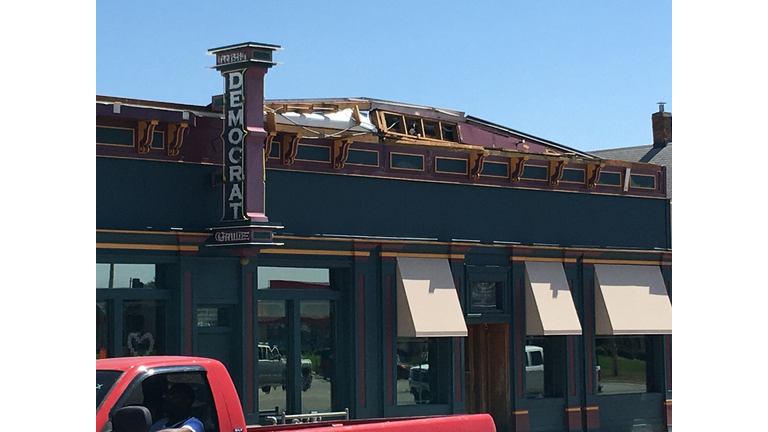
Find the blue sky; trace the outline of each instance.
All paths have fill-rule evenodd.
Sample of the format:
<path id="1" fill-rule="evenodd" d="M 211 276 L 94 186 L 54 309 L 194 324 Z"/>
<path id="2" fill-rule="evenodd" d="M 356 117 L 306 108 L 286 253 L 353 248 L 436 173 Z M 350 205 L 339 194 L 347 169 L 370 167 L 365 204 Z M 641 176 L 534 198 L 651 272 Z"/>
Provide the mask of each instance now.
<path id="1" fill-rule="evenodd" d="M 222 79 L 210 68 L 215 58 L 204 53 L 211 48 L 247 41 L 282 45 L 274 60 L 282 63 L 267 74 L 265 93 L 267 99 L 297 98 L 366 97 L 452 109 L 581 150 L 591 150 L 649 144 L 652 140 L 650 116 L 657 108 L 656 102 L 667 101 L 666 110 L 672 112 L 672 0 L 632 1 L 507 1 L 463 2 L 388 1 L 384 2 L 216 1 L 142 1 L 120 2 L 96 1 L 96 94 L 203 105 L 222 90 Z"/>

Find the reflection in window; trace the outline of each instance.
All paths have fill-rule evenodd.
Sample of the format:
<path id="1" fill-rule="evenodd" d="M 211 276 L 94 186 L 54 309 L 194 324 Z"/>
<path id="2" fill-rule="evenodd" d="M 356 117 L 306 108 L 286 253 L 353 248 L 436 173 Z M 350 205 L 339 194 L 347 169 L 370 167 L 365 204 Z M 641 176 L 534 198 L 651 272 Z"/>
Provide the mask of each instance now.
<path id="1" fill-rule="evenodd" d="M 258 269 L 258 289 L 330 289 L 330 271 L 326 268 L 302 268 L 280 267 L 270 267 L 260 266 Z"/>
<path id="2" fill-rule="evenodd" d="M 156 264 L 127 264 L 105 263 L 96 263 L 96 288 L 156 288 Z"/>
<path id="3" fill-rule="evenodd" d="M 96 318 L 96 354 L 97 358 L 106 358 L 108 354 L 108 350 L 110 346 L 109 329 L 109 322 L 108 305 L 106 301 L 97 301 Z"/>
<path id="4" fill-rule="evenodd" d="M 122 371 L 108 370 L 96 370 L 96 406 L 98 408 L 117 380 L 123 373 Z"/>
<path id="5" fill-rule="evenodd" d="M 333 345 L 332 316 L 333 309 L 332 302 L 327 300 L 301 300 L 300 304 L 301 374 L 300 378 L 302 395 L 302 413 L 321 412 L 332 412 L 332 382 L 335 358 Z"/>
<path id="6" fill-rule="evenodd" d="M 437 403 L 438 385 L 437 361 L 439 357 L 437 353 L 437 338 L 397 338 L 396 366 L 397 388 L 397 405 L 407 405 Z M 432 356 L 429 355 L 432 350 Z"/>
<path id="7" fill-rule="evenodd" d="M 286 410 L 286 374 L 288 346 L 288 336 L 286 322 L 286 302 L 281 300 L 258 300 L 258 333 L 259 337 L 258 352 L 258 399 L 259 411 L 269 415 L 273 415 Z"/>
<path id="8" fill-rule="evenodd" d="M 122 302 L 123 306 L 123 351 L 122 356 L 165 355 L 165 312 L 164 301 L 158 300 L 127 300 Z"/>
<path id="9" fill-rule="evenodd" d="M 595 351 L 597 363 L 596 370 L 598 383 L 597 388 L 598 394 L 611 394 L 644 393 L 648 391 L 648 371 L 649 347 L 648 338 L 643 336 L 603 337 L 598 336 L 595 340 Z"/>
<path id="10" fill-rule="evenodd" d="M 229 327 L 229 313 L 228 315 L 229 308 L 225 307 L 198 307 L 197 312 L 197 327 L 203 327 L 207 328 L 212 327 Z"/>
<path id="11" fill-rule="evenodd" d="M 524 356 L 525 374 L 525 383 L 526 397 L 530 398 L 553 397 L 564 397 L 564 374 L 561 372 L 565 370 L 565 354 L 564 347 L 566 342 L 564 337 L 558 336 L 535 337 L 527 336 Z"/>

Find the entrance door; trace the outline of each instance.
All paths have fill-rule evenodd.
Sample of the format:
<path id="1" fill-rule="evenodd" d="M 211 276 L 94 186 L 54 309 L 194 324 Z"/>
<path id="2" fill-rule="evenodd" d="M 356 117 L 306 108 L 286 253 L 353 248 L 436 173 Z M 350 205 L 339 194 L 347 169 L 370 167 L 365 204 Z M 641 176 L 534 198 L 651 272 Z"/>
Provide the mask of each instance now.
<path id="1" fill-rule="evenodd" d="M 327 299 L 301 299 L 303 293 L 292 294 L 283 290 L 280 300 L 264 299 L 258 301 L 258 380 L 259 410 L 262 415 L 270 415 L 284 412 L 291 414 L 333 411 L 334 403 L 335 342 L 334 317 L 335 301 Z"/>
<path id="2" fill-rule="evenodd" d="M 469 324 L 468 329 L 468 337 L 466 347 L 466 357 L 467 409 L 469 413 L 489 413 L 493 418 L 498 431 L 511 430 L 510 368 L 509 355 L 509 324 Z"/>

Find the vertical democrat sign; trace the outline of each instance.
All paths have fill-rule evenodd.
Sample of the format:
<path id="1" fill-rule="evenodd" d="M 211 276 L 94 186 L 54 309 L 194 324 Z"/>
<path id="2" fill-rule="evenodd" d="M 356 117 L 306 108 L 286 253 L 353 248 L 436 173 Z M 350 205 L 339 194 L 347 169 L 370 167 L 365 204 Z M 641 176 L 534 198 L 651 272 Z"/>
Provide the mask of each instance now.
<path id="1" fill-rule="evenodd" d="M 224 214 L 221 221 L 241 221 L 247 219 L 244 212 L 244 193 L 245 183 L 244 156 L 244 143 L 247 132 L 244 119 L 245 108 L 244 79 L 246 69 L 228 71 L 223 73 L 225 81 L 224 102 L 224 125 L 222 137 L 224 143 L 223 147 L 224 155 Z"/>

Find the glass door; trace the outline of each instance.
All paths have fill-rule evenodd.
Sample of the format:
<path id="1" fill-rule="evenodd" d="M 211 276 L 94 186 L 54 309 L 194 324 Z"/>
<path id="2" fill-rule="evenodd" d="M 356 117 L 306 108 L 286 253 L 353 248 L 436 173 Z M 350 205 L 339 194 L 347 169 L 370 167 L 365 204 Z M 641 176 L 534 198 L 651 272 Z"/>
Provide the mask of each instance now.
<path id="1" fill-rule="evenodd" d="M 335 364 L 335 359 L 333 342 L 334 338 L 332 320 L 333 302 L 329 300 L 300 300 L 300 339 L 301 361 L 301 413 L 332 412 L 332 388 Z"/>
<path id="2" fill-rule="evenodd" d="M 258 300 L 258 389 L 259 411 L 261 415 L 306 413 L 333 411 L 333 396 L 335 365 L 334 301 L 321 299 L 315 300 L 288 299 L 284 300 Z"/>

